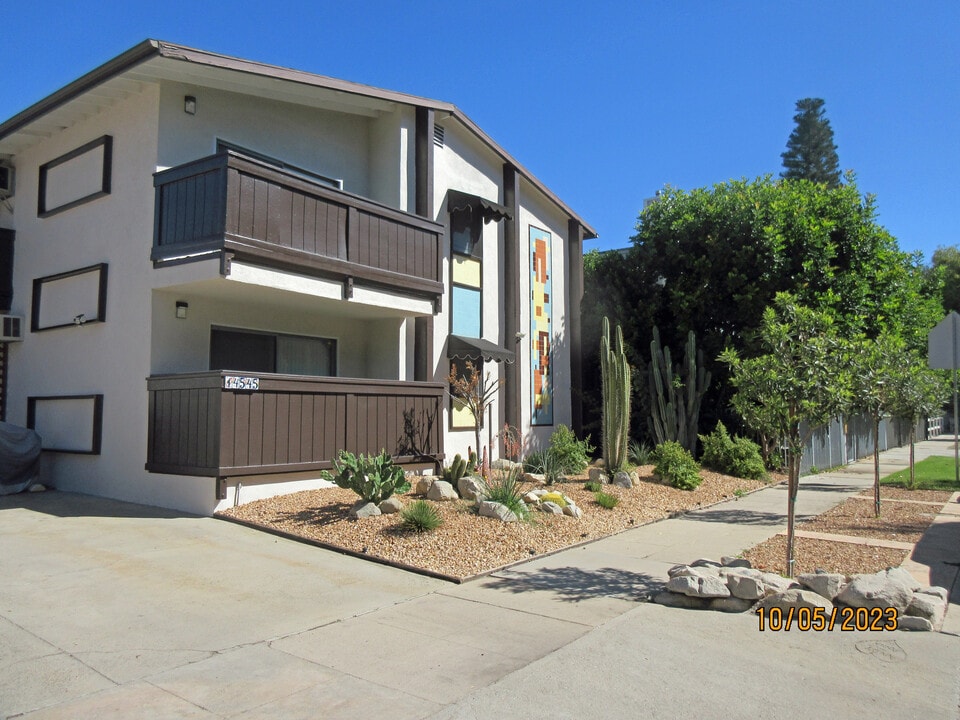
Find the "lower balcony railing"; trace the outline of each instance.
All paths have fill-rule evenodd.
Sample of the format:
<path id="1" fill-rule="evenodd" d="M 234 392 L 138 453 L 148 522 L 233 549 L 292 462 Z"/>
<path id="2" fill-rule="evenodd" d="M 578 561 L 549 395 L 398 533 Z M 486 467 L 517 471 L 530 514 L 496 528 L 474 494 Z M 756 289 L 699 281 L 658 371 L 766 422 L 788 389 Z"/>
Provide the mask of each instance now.
<path id="1" fill-rule="evenodd" d="M 439 464 L 443 457 L 441 414 L 444 384 L 435 383 L 243 373 L 224 370 L 148 377 L 149 409 L 147 471 L 183 475 L 226 477 L 312 471 L 332 468 L 331 461 L 340 449 L 371 454 L 386 449 L 398 463 L 409 465 Z"/>

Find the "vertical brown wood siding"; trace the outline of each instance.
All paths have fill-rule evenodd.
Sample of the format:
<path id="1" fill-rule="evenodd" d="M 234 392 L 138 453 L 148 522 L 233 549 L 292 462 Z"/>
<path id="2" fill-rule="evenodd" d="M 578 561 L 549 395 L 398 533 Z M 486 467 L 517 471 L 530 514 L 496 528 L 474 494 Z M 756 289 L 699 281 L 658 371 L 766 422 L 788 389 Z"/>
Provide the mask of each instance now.
<path id="1" fill-rule="evenodd" d="M 341 448 L 357 453 L 377 453 L 384 449 L 401 462 L 420 461 L 410 454 L 405 431 L 405 412 L 428 428 L 422 450 L 433 455 L 443 455 L 440 413 L 443 384 L 269 375 L 261 375 L 258 392 L 221 390 L 223 372 L 210 372 L 175 376 L 160 376 L 148 379 L 149 414 L 148 470 L 173 474 L 230 476 L 326 469 Z"/>
<path id="2" fill-rule="evenodd" d="M 161 260 L 230 246 L 230 250 L 269 260 L 271 249 L 280 250 L 288 265 L 301 256 L 305 273 L 312 268 L 408 289 L 440 295 L 440 245 L 443 229 L 439 224 L 302 178 L 229 151 L 155 174 L 156 212 L 153 260 Z"/>

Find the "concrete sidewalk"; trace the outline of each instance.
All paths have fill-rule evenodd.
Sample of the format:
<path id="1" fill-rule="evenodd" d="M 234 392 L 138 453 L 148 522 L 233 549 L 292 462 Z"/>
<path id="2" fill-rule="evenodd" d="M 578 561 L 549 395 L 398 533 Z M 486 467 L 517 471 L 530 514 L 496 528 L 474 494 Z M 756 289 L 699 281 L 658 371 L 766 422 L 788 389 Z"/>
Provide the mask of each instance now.
<path id="1" fill-rule="evenodd" d="M 63 493 L 0 498 L 0 706 L 0 715 L 30 718 L 178 718 L 663 717 L 698 716 L 808 717 L 813 701 L 839 716 L 957 718 L 960 610 L 954 605 L 944 633 L 760 633 L 754 616 L 678 611 L 642 602 L 649 588 L 664 579 L 671 564 L 740 552 L 785 527 L 786 489 L 774 486 L 739 499 L 546 557 L 458 586 L 328 552 L 208 518 L 185 517 L 149 508 Z M 798 512 L 814 516 L 872 483 L 872 466 L 867 462 L 804 479 Z M 955 586 L 960 542 L 960 516 L 937 523 L 936 542 L 921 541 L 913 558 L 934 577 Z M 917 455 L 952 454 L 952 445 L 934 440 L 920 445 Z M 905 465 L 904 451 L 884 453 L 884 468 Z"/>

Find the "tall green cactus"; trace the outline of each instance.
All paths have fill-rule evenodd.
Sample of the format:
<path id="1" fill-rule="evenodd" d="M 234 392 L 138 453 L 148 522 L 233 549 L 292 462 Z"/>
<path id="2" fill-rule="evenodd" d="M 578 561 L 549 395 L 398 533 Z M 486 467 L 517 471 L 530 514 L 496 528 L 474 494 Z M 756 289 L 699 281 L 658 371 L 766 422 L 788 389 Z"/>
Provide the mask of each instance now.
<path id="1" fill-rule="evenodd" d="M 689 332 L 682 366 L 674 369 L 669 348 L 661 348 L 659 332 L 655 326 L 651 346 L 650 396 L 651 400 L 651 424 L 658 444 L 668 441 L 677 441 L 692 454 L 696 454 L 699 415 L 702 399 L 711 381 L 711 375 L 704 367 L 702 350 L 697 350 L 694 331 Z"/>
<path id="2" fill-rule="evenodd" d="M 603 408 L 602 433 L 603 457 L 608 472 L 617 472 L 626 465 L 629 436 L 631 381 L 631 371 L 624 352 L 622 331 L 620 325 L 616 327 L 615 347 L 611 349 L 609 320 L 604 316 L 603 321 L 601 342 L 602 400 Z"/>

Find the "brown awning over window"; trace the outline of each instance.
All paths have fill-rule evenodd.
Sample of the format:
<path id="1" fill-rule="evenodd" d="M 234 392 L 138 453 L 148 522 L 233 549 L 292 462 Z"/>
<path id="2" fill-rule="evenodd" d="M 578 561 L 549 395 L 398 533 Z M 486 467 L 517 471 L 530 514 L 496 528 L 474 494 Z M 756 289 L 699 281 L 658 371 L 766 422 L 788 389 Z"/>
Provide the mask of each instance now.
<path id="1" fill-rule="evenodd" d="M 498 222 L 504 219 L 513 219 L 513 212 L 507 207 L 475 195 L 455 190 L 448 190 L 448 212 L 460 211 L 469 209 L 483 218 L 484 222 Z"/>
<path id="2" fill-rule="evenodd" d="M 515 362 L 515 355 L 512 351 L 502 348 L 491 342 L 481 339 L 450 335 L 448 339 L 447 358 L 452 359 L 468 360 L 476 361 L 479 357 L 486 361 L 492 360 L 498 362 L 504 362 L 511 363 Z"/>

